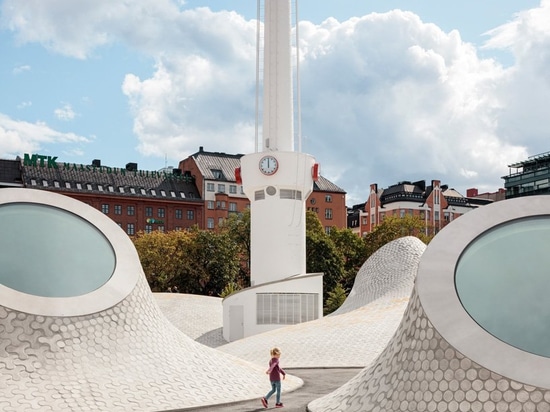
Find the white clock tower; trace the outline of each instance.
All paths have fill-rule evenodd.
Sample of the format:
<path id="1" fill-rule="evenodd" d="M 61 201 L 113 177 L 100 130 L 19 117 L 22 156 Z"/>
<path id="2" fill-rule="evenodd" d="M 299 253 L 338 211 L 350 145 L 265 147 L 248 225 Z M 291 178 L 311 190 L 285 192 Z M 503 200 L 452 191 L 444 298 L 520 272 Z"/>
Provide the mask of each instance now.
<path id="1" fill-rule="evenodd" d="M 318 167 L 313 156 L 294 150 L 294 129 L 293 86 L 291 38 L 291 0 L 265 0 L 263 87 L 263 109 L 261 150 L 242 157 L 237 179 L 242 181 L 243 189 L 250 201 L 251 213 L 251 288 L 239 292 L 224 299 L 224 338 L 230 341 L 287 325 L 315 319 L 322 316 L 322 274 L 306 274 L 305 203 L 313 188 L 313 182 L 317 177 Z"/>
<path id="2" fill-rule="evenodd" d="M 275 281 L 305 272 L 305 201 L 312 191 L 315 168 L 315 159 L 310 155 L 294 151 L 293 102 L 291 51 L 291 0 L 265 0 L 263 110 L 262 151 L 241 157 L 241 173 L 244 192 L 251 201 L 251 281 L 252 285 Z"/>

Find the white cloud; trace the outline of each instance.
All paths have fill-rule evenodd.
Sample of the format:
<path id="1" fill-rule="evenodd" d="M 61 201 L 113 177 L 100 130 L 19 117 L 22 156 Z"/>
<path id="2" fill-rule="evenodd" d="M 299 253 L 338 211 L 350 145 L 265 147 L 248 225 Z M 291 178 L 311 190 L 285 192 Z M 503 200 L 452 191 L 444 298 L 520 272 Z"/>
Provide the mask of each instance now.
<path id="1" fill-rule="evenodd" d="M 27 71 L 29 71 L 31 70 L 31 66 L 29 65 L 20 65 L 22 66 L 15 67 L 12 72 L 13 72 L 13 74 L 17 75 Z"/>
<path id="2" fill-rule="evenodd" d="M 55 117 L 60 120 L 67 121 L 73 120 L 75 118 L 76 114 L 70 104 L 64 104 L 63 107 L 55 109 L 54 112 Z"/>
<path id="3" fill-rule="evenodd" d="M 18 121 L 0 113 L 0 157 L 5 158 L 14 157 L 23 153 L 37 153 L 47 144 L 72 144 L 76 145 L 81 144 L 88 143 L 90 139 L 71 133 L 62 133 L 54 130 L 42 122 L 32 123 L 22 121 Z"/>
<path id="4" fill-rule="evenodd" d="M 547 120 L 550 116 L 547 100 L 550 90 L 550 0 L 542 0 L 541 7 L 520 13 L 509 23 L 491 32 L 485 47 L 509 49 L 514 55 L 516 63 L 506 69 L 492 59 L 481 59 L 473 45 L 463 42 L 458 31 L 446 33 L 433 24 L 425 24 L 415 14 L 398 10 L 382 14 L 375 13 L 341 22 L 330 18 L 318 26 L 307 22 L 301 23 L 303 150 L 312 154 L 322 163 L 323 174 L 348 191 L 349 204 L 365 200 L 370 182 L 384 187 L 402 180 L 438 179 L 463 193 L 469 186 L 494 191 L 503 184 L 501 176 L 507 172 L 507 165 L 539 152 L 547 151 Z M 142 154 L 163 157 L 167 153 L 181 158 L 203 146 L 208 150 L 245 153 L 253 150 L 254 116 L 255 23 L 230 12 L 214 13 L 205 8 L 182 10 L 180 4 L 166 0 L 145 0 L 141 2 L 113 2 L 109 0 L 58 0 L 54 5 L 38 0 L 3 0 L 4 25 L 15 32 L 20 42 L 39 42 L 54 51 L 79 58 L 87 58 L 98 46 L 117 41 L 152 57 L 156 62 L 154 75 L 146 79 L 127 73 L 121 91 L 127 96 L 134 118 L 134 129 Z"/>

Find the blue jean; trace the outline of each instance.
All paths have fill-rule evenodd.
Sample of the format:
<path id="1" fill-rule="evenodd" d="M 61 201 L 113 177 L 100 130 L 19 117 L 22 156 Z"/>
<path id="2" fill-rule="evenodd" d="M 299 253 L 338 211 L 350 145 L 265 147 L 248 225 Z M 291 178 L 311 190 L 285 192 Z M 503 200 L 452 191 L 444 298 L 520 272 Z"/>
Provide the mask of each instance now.
<path id="1" fill-rule="evenodd" d="M 271 381 L 271 385 L 272 387 L 271 391 L 266 394 L 265 399 L 268 400 L 276 391 L 276 403 L 280 403 L 281 391 L 281 381 Z"/>

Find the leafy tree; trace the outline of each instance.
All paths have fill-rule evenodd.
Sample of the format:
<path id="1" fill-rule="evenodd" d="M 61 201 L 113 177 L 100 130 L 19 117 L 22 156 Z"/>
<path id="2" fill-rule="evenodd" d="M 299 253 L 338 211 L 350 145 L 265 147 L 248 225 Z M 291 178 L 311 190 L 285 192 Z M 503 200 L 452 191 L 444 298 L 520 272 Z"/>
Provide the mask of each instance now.
<path id="1" fill-rule="evenodd" d="M 155 292 L 164 292 L 170 287 L 178 283 L 177 278 L 182 269 L 187 263 L 184 258 L 184 248 L 180 245 L 190 242 L 190 240 L 187 232 L 179 232 L 173 231 L 166 233 L 155 231 L 150 233 L 140 232 L 133 239 L 134 244 L 139 255 L 141 264 L 151 289 Z"/>
<path id="2" fill-rule="evenodd" d="M 367 249 L 365 241 L 347 228 L 340 229 L 335 227 L 332 227 L 329 236 L 342 257 L 344 262 L 344 270 L 341 278 L 339 281 L 341 287 L 345 290 L 350 291 L 352 287 L 356 276 L 359 270 L 367 258 Z"/>
<path id="3" fill-rule="evenodd" d="M 246 209 L 242 212 L 237 214 L 232 214 L 225 220 L 221 229 L 222 233 L 227 233 L 232 240 L 236 244 L 239 256 L 240 265 L 239 266 L 239 273 L 237 279 L 237 283 L 241 289 L 242 288 L 250 286 L 250 252 L 251 248 L 250 233 L 250 209 Z"/>
<path id="4" fill-rule="evenodd" d="M 220 295 L 227 284 L 235 281 L 239 270 L 239 261 L 238 248 L 227 233 L 218 233 L 200 230 L 195 227 L 188 231 L 180 231 L 140 233 L 134 238 L 134 243 L 151 289 L 156 292 L 165 291 L 172 286 L 177 286 L 180 292 L 216 296 Z"/>
<path id="5" fill-rule="evenodd" d="M 373 231 L 369 233 L 364 237 L 364 241 L 366 242 L 367 256 L 371 256 L 375 252 L 381 247 L 390 242 L 396 239 L 407 236 L 416 236 L 425 243 L 429 243 L 432 237 L 426 235 L 426 227 L 424 222 L 420 217 L 416 216 L 407 215 L 402 218 L 393 216 L 386 217 L 381 224 L 375 227 Z"/>
<path id="6" fill-rule="evenodd" d="M 194 228 L 189 232 L 192 237 L 193 241 L 187 251 L 190 264 L 190 271 L 187 273 L 181 273 L 179 279 L 189 293 L 200 294 L 214 296 L 219 296 L 226 285 L 231 282 L 235 282 L 239 269 L 239 261 L 238 248 L 227 232 L 215 232 Z"/>
<path id="7" fill-rule="evenodd" d="M 337 309 L 343 304 L 346 299 L 347 295 L 346 296 L 346 291 L 341 284 L 337 283 L 335 287 L 330 291 L 328 292 L 328 296 L 324 310 L 324 315 L 327 315 L 333 312 Z"/>
<path id="8" fill-rule="evenodd" d="M 332 290 L 340 280 L 344 271 L 344 259 L 330 238 L 324 231 L 322 226 L 317 216 L 314 212 L 306 211 L 306 272 L 311 273 L 324 272 L 323 280 L 324 303 L 328 297 L 328 291 Z"/>

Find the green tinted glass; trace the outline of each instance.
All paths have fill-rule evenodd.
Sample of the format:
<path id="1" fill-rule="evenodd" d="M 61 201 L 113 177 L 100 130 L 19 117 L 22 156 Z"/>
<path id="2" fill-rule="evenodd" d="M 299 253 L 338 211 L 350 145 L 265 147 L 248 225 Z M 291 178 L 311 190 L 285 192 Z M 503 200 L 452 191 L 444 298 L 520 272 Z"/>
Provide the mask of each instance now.
<path id="1" fill-rule="evenodd" d="M 101 232 L 87 221 L 72 213 L 53 207 L 31 203 L 11 203 L 0 206 L 0 283 L 15 290 L 33 295 L 47 297 L 70 297 L 82 295 L 97 289 L 109 280 L 115 268 L 115 255 L 110 243 Z"/>

